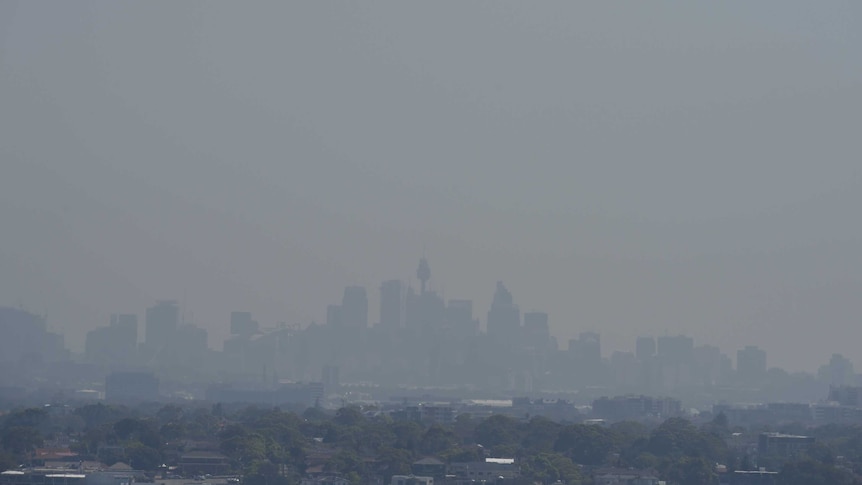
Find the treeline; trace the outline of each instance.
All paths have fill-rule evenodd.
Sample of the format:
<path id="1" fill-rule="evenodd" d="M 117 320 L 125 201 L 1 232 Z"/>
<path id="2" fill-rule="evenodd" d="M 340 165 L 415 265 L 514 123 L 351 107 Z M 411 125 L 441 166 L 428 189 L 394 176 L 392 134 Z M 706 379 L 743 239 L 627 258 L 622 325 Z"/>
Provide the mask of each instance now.
<path id="1" fill-rule="evenodd" d="M 621 422 L 606 426 L 555 422 L 542 417 L 520 420 L 500 414 L 478 420 L 467 414 L 458 415 L 452 424 L 423 426 L 416 422 L 394 420 L 387 414 L 348 406 L 331 413 L 314 407 L 300 413 L 273 408 L 246 407 L 227 412 L 220 404 L 208 408 L 172 406 L 131 408 L 93 403 L 76 409 L 29 408 L 10 412 L 0 420 L 0 468 L 8 469 L 32 463 L 35 448 L 66 441 L 82 460 L 98 460 L 109 466 L 120 461 L 154 475 L 162 464 L 176 465 L 182 454 L 202 445 L 217 449 L 229 458 L 231 473 L 241 474 L 249 485 L 296 485 L 312 463 L 320 460 L 324 471 L 340 473 L 357 485 L 379 476 L 387 483 L 393 474 L 411 474 L 411 464 L 422 457 L 433 456 L 447 463 L 481 461 L 487 456 L 516 458 L 524 484 L 541 483 L 589 484 L 592 470 L 605 467 L 651 469 L 667 482 L 688 485 L 717 483 L 716 464 L 725 464 L 730 471 L 750 469 L 766 464 L 780 470 L 780 484 L 854 484 L 862 461 L 862 428 L 855 426 L 825 426 L 810 431 L 789 427 L 778 431 L 812 433 L 819 441 L 813 452 L 789 461 L 753 457 L 744 449 L 730 448 L 735 432 L 757 432 L 762 430 L 731 429 L 722 415 L 701 427 L 677 417 L 652 427 L 634 422 Z"/>

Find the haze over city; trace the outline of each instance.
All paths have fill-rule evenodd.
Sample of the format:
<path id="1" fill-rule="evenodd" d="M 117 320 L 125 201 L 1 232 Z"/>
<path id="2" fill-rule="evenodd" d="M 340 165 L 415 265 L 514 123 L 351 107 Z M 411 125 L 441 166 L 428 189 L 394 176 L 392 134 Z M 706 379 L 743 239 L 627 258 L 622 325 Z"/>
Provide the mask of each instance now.
<path id="1" fill-rule="evenodd" d="M 836 352 L 862 365 L 862 295 L 860 141 L 862 94 L 860 3 L 838 1 L 828 8 L 805 1 L 755 3 L 584 4 L 446 3 L 241 3 L 7 2 L 0 4 L 0 301 L 42 315 L 72 350 L 82 351 L 87 331 L 109 324 L 111 314 L 138 313 L 166 298 L 179 301 L 186 319 L 209 332 L 209 346 L 219 349 L 228 335 L 231 311 L 251 311 L 262 326 L 325 324 L 327 305 L 341 301 L 344 286 L 361 285 L 369 291 L 369 326 L 379 321 L 379 284 L 396 278 L 417 288 L 416 264 L 424 254 L 433 270 L 429 286 L 447 299 L 470 299 L 483 330 L 497 281 L 504 281 L 522 310 L 547 311 L 552 334 L 562 343 L 584 331 L 600 332 L 604 351 L 633 350 L 636 337 L 685 334 L 732 354 L 750 343 L 768 351 L 770 366 L 813 372 Z"/>

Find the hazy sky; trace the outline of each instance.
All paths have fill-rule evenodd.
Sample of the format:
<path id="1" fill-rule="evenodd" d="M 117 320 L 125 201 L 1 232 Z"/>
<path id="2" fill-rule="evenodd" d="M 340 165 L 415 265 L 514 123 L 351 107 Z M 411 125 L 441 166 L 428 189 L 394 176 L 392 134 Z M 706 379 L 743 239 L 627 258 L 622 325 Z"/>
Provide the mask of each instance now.
<path id="1" fill-rule="evenodd" d="M 325 304 L 339 301 L 345 284 L 367 286 L 373 323 L 377 318 L 381 280 L 413 277 L 424 246 L 431 264 L 432 286 L 450 298 L 470 298 L 483 322 L 498 278 L 506 283 L 523 310 L 546 310 L 561 344 L 584 329 L 602 331 L 604 349 L 633 349 L 635 336 L 683 332 L 732 354 L 747 342 L 767 349 L 769 364 L 810 371 L 839 351 L 862 367 L 862 167 L 862 2 L 766 2 L 2 2 L 0 11 L 0 303 L 43 313 L 73 348 L 82 348 L 85 331 L 108 323 L 111 312 L 142 312 L 157 299 L 185 300 L 191 320 L 210 330 L 210 344 L 221 347 L 231 310 L 250 310 L 265 325 L 325 320 Z"/>

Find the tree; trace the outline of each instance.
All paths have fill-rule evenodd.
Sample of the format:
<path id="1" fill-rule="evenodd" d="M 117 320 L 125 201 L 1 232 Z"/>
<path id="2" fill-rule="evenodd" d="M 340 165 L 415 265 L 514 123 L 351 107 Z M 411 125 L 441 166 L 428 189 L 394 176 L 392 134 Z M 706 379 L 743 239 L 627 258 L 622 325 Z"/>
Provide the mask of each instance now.
<path id="1" fill-rule="evenodd" d="M 10 428 L 3 430 L 2 439 L 3 448 L 16 455 L 23 456 L 42 444 L 42 437 L 37 429 L 33 427 L 23 426 L 15 426 Z"/>
<path id="2" fill-rule="evenodd" d="M 579 468 L 569 458 L 557 453 L 540 453 L 529 457 L 522 462 L 521 470 L 522 476 L 534 482 L 540 482 L 546 485 L 560 481 L 562 481 L 569 485 L 573 485 L 581 483 L 582 479 Z"/>
<path id="3" fill-rule="evenodd" d="M 420 453 L 428 455 L 435 455 L 455 447 L 458 443 L 458 438 L 453 432 L 438 425 L 432 425 L 425 433 L 420 441 L 419 448 Z"/>
<path id="4" fill-rule="evenodd" d="M 562 427 L 563 426 L 543 416 L 536 416 L 530 420 L 521 446 L 530 452 L 553 452 L 554 444 Z"/>
<path id="5" fill-rule="evenodd" d="M 128 464 L 136 469 L 149 471 L 157 469 L 162 462 L 162 457 L 158 450 L 139 443 L 135 443 L 126 448 L 126 455 L 128 459 Z"/>
<path id="6" fill-rule="evenodd" d="M 682 485 L 708 485 L 712 484 L 716 476 L 713 465 L 705 459 L 701 457 L 693 457 L 685 456 L 675 460 L 670 461 L 667 466 L 664 473 L 666 480 L 673 484 Z"/>
<path id="7" fill-rule="evenodd" d="M 355 426 L 360 424 L 365 419 L 358 406 L 348 406 L 339 409 L 336 413 L 334 420 L 335 423 L 342 426 Z"/>
<path id="8" fill-rule="evenodd" d="M 784 465 L 778 475 L 778 483 L 785 485 L 850 485 L 858 483 L 849 472 L 821 462 L 807 458 L 788 463 Z"/>
<path id="9" fill-rule="evenodd" d="M 614 449 L 615 440 L 611 431 L 600 426 L 576 424 L 562 429 L 554 445 L 554 450 L 563 453 L 576 463 L 594 466 L 602 465 L 610 452 Z"/>
<path id="10" fill-rule="evenodd" d="M 481 444 L 486 447 L 495 447 L 501 445 L 510 445 L 517 444 L 521 441 L 520 434 L 519 423 L 514 419 L 508 416 L 502 415 L 493 415 L 480 422 L 476 427 L 474 433 L 476 442 Z"/>

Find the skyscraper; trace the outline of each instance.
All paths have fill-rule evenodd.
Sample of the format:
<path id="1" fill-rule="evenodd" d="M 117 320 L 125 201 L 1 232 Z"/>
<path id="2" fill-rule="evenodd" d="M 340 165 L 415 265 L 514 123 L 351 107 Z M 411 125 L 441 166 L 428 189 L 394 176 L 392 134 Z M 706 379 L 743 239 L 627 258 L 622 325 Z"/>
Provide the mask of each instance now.
<path id="1" fill-rule="evenodd" d="M 548 313 L 534 311 L 532 312 L 525 312 L 523 316 L 525 344 L 539 351 L 545 351 L 550 346 L 551 338 L 549 324 Z"/>
<path id="2" fill-rule="evenodd" d="M 448 303 L 446 310 L 445 317 L 448 328 L 455 332 L 456 335 L 469 336 L 475 336 L 478 332 L 478 321 L 473 318 L 473 302 L 470 300 L 451 299 Z"/>
<path id="3" fill-rule="evenodd" d="M 520 330 L 520 311 L 518 306 L 514 304 L 512 295 L 502 282 L 498 280 L 491 307 L 487 315 L 487 332 L 489 337 L 492 337 L 502 343 L 513 345 L 517 342 Z"/>
<path id="4" fill-rule="evenodd" d="M 767 367 L 766 358 L 766 352 L 756 346 L 747 346 L 743 349 L 737 351 L 737 373 L 746 380 L 753 380 L 761 378 L 765 375 Z"/>
<path id="5" fill-rule="evenodd" d="M 390 280 L 382 283 L 380 290 L 380 325 L 385 328 L 390 329 L 399 328 L 403 326 L 404 302 L 404 294 L 402 282 L 398 280 Z"/>
<path id="6" fill-rule="evenodd" d="M 179 322 L 179 309 L 176 301 L 160 301 L 155 306 L 151 307 L 146 310 L 145 335 L 145 342 L 147 346 L 153 349 L 157 349 L 166 345 L 173 337 L 177 329 Z"/>
<path id="7" fill-rule="evenodd" d="M 349 286 L 345 288 L 341 306 L 341 320 L 343 325 L 349 327 L 368 328 L 368 301 L 365 288 L 360 286 Z"/>
<path id="8" fill-rule="evenodd" d="M 643 362 L 653 357 L 656 353 L 656 340 L 652 337 L 638 337 L 636 341 L 636 356 L 639 361 Z"/>
<path id="9" fill-rule="evenodd" d="M 340 327 L 342 324 L 341 309 L 341 305 L 331 304 L 327 306 L 326 322 L 327 326 L 334 327 Z"/>

